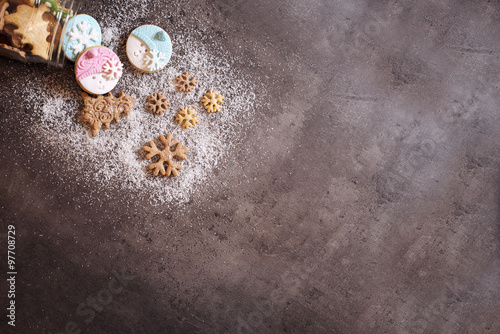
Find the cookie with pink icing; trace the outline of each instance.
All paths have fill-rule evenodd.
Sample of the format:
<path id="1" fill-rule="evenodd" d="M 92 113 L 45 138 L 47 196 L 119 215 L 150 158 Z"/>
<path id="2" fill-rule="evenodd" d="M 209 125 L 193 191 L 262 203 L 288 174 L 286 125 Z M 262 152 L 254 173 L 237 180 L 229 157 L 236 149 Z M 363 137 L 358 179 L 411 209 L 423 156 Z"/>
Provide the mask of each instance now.
<path id="1" fill-rule="evenodd" d="M 81 88 L 88 93 L 99 95 L 107 93 L 115 87 L 123 72 L 123 65 L 117 55 L 111 50 L 105 47 L 99 46 L 86 49 L 82 52 L 77 59 L 75 65 L 75 73 L 76 79 Z"/>

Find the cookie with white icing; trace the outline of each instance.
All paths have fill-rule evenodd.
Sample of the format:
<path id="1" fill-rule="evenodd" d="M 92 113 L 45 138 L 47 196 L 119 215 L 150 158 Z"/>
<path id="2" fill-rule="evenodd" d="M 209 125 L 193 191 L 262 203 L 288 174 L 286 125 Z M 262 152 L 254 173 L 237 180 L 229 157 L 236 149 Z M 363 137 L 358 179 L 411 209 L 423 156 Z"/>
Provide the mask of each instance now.
<path id="1" fill-rule="evenodd" d="M 68 21 L 62 44 L 62 48 L 67 58 L 72 61 L 75 61 L 81 52 L 87 48 L 101 45 L 102 37 L 101 29 L 97 21 L 91 16 L 83 14 L 79 14 Z"/>
<path id="2" fill-rule="evenodd" d="M 98 46 L 86 49 L 78 57 L 75 64 L 75 75 L 78 83 L 85 92 L 92 94 L 101 95 L 109 92 L 115 87 L 123 72 L 123 65 L 117 55 L 111 50 L 105 47 Z"/>
<path id="3" fill-rule="evenodd" d="M 134 67 L 141 71 L 148 73 L 156 72 L 164 68 L 170 59 L 172 52 L 172 44 L 169 36 L 162 28 L 152 25 L 143 25 L 132 31 L 127 41 L 126 48 L 127 57 Z"/>

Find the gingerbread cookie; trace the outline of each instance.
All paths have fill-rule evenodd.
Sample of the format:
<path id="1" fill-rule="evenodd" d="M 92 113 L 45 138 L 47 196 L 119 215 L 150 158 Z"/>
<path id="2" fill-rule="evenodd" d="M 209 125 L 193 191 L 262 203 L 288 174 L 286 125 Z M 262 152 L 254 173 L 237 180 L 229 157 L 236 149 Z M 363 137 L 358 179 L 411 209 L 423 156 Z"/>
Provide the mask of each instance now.
<path id="1" fill-rule="evenodd" d="M 49 34 L 50 36 L 49 26 L 52 24 L 53 16 L 44 14 L 50 12 L 49 8 L 44 4 L 36 8 L 26 5 L 19 5 L 14 13 L 4 16 L 5 25 L 8 25 L 12 27 L 12 41 L 14 46 L 24 49 L 28 48 L 31 54 L 48 60 L 49 56 L 50 42 L 47 41 Z"/>
<path id="2" fill-rule="evenodd" d="M 80 54 L 75 63 L 75 75 L 78 83 L 84 91 L 93 94 L 104 94 L 112 90 L 116 85 L 122 74 L 123 65 L 116 54 L 111 50 L 105 47 L 99 46 L 89 48 Z"/>
<path id="3" fill-rule="evenodd" d="M 166 66 L 172 54 L 172 44 L 169 35 L 162 29 L 153 25 L 144 25 L 135 29 L 130 35 L 127 41 L 126 48 L 127 57 L 134 67 L 141 71 L 148 73 L 152 73 L 160 70 Z"/>
<path id="4" fill-rule="evenodd" d="M 92 131 L 92 136 L 98 136 L 99 132 L 103 125 L 108 129 L 111 122 L 115 117 L 113 109 L 113 97 L 110 95 L 106 96 L 98 95 L 96 99 L 83 92 L 81 95 L 84 100 L 84 108 L 81 112 L 84 121 L 90 124 Z"/>
<path id="5" fill-rule="evenodd" d="M 211 90 L 210 90 L 202 97 L 201 102 L 206 110 L 207 112 L 211 113 L 215 112 L 219 112 L 222 107 L 222 105 L 224 97 L 220 94 L 215 91 Z"/>
<path id="6" fill-rule="evenodd" d="M 194 75 L 187 72 L 185 72 L 185 73 L 178 76 L 174 79 L 174 82 L 177 86 L 177 90 L 180 92 L 191 92 L 196 85 L 197 85 L 198 81 L 194 76 Z"/>
<path id="7" fill-rule="evenodd" d="M 101 29 L 97 21 L 91 16 L 83 14 L 79 14 L 68 21 L 65 35 L 62 43 L 62 47 L 67 59 L 75 61 L 80 53 L 85 49 L 93 46 L 97 46 L 101 45 L 102 37 Z"/>
<path id="8" fill-rule="evenodd" d="M 187 129 L 194 125 L 196 125 L 199 121 L 197 113 L 194 109 L 190 108 L 181 108 L 178 113 L 176 117 L 176 121 L 185 129 Z"/>
<path id="9" fill-rule="evenodd" d="M 163 114 L 170 104 L 164 94 L 165 93 L 155 93 L 157 94 L 153 94 L 148 97 L 148 109 L 152 112 L 158 115 L 163 115 Z"/>
<path id="10" fill-rule="evenodd" d="M 136 100 L 127 95 L 123 92 L 120 93 L 118 97 L 113 97 L 110 92 L 106 96 L 99 95 L 95 98 L 94 98 L 83 92 L 81 95 L 84 100 L 84 108 L 81 112 L 83 121 L 89 123 L 94 137 L 98 136 L 99 132 L 103 125 L 108 129 L 113 118 L 119 124 L 119 117 L 124 114 L 128 116 L 133 105 L 135 104 Z"/>
<path id="11" fill-rule="evenodd" d="M 167 176 L 173 175 L 174 176 L 178 176 L 178 170 L 182 170 L 182 166 L 172 160 L 175 158 L 182 160 L 188 159 L 185 154 L 188 150 L 188 148 L 183 146 L 176 138 L 172 139 L 172 134 L 168 133 L 166 139 L 162 134 L 159 138 L 164 147 L 163 150 L 158 149 L 154 142 L 150 141 L 147 146 L 143 146 L 143 150 L 147 152 L 146 159 L 150 159 L 158 154 L 159 159 L 158 161 L 149 165 L 148 168 L 153 170 L 153 175 L 156 176 L 160 173 Z M 165 162 L 167 166 L 165 170 Z"/>
<path id="12" fill-rule="evenodd" d="M 125 116 L 129 116 L 131 109 L 136 102 L 136 99 L 135 99 L 128 95 L 123 92 L 122 92 L 118 95 L 119 96 L 114 98 L 113 107 L 114 105 L 115 111 L 115 115 L 118 115 L 125 114 Z M 118 123 L 119 121 L 116 117 L 115 119 Z"/>

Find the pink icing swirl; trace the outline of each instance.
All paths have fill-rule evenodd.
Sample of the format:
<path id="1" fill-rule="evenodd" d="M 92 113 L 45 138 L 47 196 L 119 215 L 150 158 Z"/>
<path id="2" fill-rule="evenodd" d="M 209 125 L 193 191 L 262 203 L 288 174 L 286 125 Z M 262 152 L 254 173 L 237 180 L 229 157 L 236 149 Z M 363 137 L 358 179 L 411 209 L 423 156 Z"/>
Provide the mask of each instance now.
<path id="1" fill-rule="evenodd" d="M 105 47 L 99 47 L 97 48 L 92 48 L 84 52 L 79 58 L 76 65 L 75 70 L 75 74 L 78 81 L 80 81 L 85 78 L 91 75 L 98 73 L 105 72 L 103 67 L 109 60 L 113 60 L 116 63 L 120 63 L 118 56 L 111 50 Z"/>

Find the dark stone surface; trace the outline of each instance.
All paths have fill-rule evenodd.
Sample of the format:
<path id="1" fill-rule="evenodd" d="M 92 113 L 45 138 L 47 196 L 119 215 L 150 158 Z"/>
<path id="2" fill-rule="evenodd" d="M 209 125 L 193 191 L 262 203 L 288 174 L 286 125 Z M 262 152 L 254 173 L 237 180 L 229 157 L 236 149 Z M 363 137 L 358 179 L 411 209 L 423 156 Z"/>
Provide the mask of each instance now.
<path id="1" fill-rule="evenodd" d="M 91 185 L 81 185 L 49 159 L 51 152 L 30 152 L 16 147 L 31 140 L 17 121 L 27 112 L 13 82 L 24 76 L 43 76 L 47 68 L 0 59 L 0 121 L 0 203 L 3 241 L 9 224 L 17 226 L 17 333 L 59 333 L 76 325 L 85 333 L 500 333 L 499 175 L 500 159 L 499 73 L 500 59 L 500 3 L 496 1 L 367 1 L 295 0 L 287 1 L 183 1 L 164 9 L 158 0 L 138 23 L 159 14 L 191 25 L 202 14 L 209 23 L 200 30 L 223 44 L 229 53 L 243 54 L 249 63 L 238 69 L 250 76 L 267 77 L 267 108 L 260 110 L 241 148 L 249 154 L 241 154 L 217 174 L 220 182 L 199 190 L 187 206 L 154 207 L 137 198 L 121 193 L 119 205 L 104 192 L 94 192 L 96 201 L 75 202 L 75 194 L 90 193 Z M 77 311 L 80 304 L 100 297 L 94 317 L 87 306 Z M 120 1 L 103 1 L 108 15 Z M 114 278 L 115 274 L 130 279 L 122 289 Z M 244 173 L 252 182 L 239 184 Z M 11 330 L 2 322 L 2 333 Z M 7 246 L 2 242 L 2 260 Z M 2 301 L 7 292 L 2 286 Z"/>

